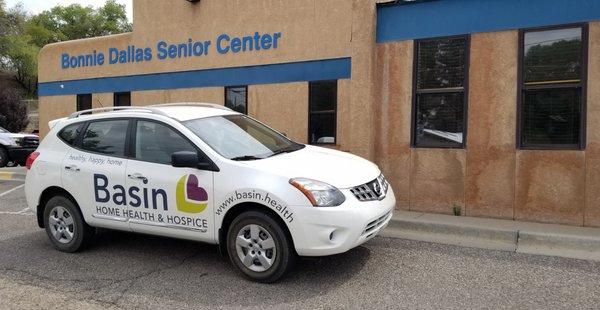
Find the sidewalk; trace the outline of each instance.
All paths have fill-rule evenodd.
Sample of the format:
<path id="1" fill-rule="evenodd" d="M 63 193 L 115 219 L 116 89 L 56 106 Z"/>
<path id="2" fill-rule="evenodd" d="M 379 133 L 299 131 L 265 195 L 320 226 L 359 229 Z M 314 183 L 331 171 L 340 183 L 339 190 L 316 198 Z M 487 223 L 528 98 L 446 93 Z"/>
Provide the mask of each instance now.
<path id="1" fill-rule="evenodd" d="M 483 218 L 463 217 L 403 211 L 397 210 L 388 226 L 381 235 L 387 237 L 399 238 L 471 247 L 543 255 L 557 256 L 589 260 L 600 261 L 600 228 L 577 227 L 561 225 L 533 223 Z"/>

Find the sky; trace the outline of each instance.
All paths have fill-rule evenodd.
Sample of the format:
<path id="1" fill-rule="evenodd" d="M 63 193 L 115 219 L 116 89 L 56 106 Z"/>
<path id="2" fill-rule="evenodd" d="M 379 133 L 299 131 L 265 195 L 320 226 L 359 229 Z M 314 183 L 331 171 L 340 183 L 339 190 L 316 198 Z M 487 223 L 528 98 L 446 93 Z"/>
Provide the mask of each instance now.
<path id="1" fill-rule="evenodd" d="M 60 4 L 61 5 L 69 5 L 74 3 L 78 3 L 84 6 L 90 5 L 95 7 L 102 6 L 107 0 L 6 0 L 7 7 L 11 7 L 20 2 L 24 4 L 25 8 L 32 13 L 36 14 Z M 129 20 L 132 21 L 132 0 L 117 0 L 118 3 L 125 4 L 127 8 L 127 12 Z"/>

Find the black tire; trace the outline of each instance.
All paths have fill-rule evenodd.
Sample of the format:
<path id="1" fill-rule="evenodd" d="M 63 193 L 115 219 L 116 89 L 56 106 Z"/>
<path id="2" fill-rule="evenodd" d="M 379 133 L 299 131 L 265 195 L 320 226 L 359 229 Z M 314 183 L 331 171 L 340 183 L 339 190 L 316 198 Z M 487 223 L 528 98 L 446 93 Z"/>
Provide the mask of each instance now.
<path id="1" fill-rule="evenodd" d="M 96 230 L 87 224 L 84 220 L 79 208 L 69 198 L 62 196 L 55 196 L 46 203 L 44 211 L 44 223 L 46 232 L 55 249 L 63 252 L 72 253 L 84 248 L 91 240 Z M 61 223 L 51 222 L 51 216 L 56 220 L 57 216 L 61 216 L 65 219 Z M 63 231 L 61 240 L 55 237 L 55 233 L 59 228 Z M 66 228 L 73 236 L 68 240 Z"/>
<path id="2" fill-rule="evenodd" d="M 248 211 L 237 216 L 230 225 L 227 235 L 227 251 L 230 259 L 235 266 L 244 276 L 253 281 L 263 283 L 272 283 L 278 280 L 288 272 L 294 264 L 296 259 L 296 253 L 292 246 L 292 242 L 276 219 L 265 213 L 258 211 Z M 271 265 L 267 270 L 259 272 L 252 270 L 243 263 L 238 253 L 236 242 L 238 235 L 243 229 L 250 225 L 257 225 L 262 229 L 261 234 L 267 232 L 274 241 L 275 256 Z"/>
<path id="3" fill-rule="evenodd" d="M 7 150 L 3 147 L 0 146 L 0 168 L 3 168 L 7 166 L 9 162 L 8 154 Z"/>

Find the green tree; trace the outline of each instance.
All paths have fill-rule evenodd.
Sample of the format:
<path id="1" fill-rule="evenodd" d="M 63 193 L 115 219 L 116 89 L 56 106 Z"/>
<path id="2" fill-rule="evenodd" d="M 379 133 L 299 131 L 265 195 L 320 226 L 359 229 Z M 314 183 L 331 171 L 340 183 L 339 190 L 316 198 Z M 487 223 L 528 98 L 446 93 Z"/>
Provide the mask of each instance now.
<path id="1" fill-rule="evenodd" d="M 29 123 L 27 105 L 22 102 L 22 96 L 20 92 L 13 88 L 0 89 L 0 126 L 12 132 L 19 132 L 25 129 Z"/>
<path id="2" fill-rule="evenodd" d="M 8 47 L 5 52 L 6 61 L 3 66 L 5 69 L 14 74 L 15 78 L 27 92 L 31 94 L 35 92 L 37 81 L 37 56 L 40 48 L 30 43 L 30 37 L 26 35 L 10 35 L 5 37 L 3 41 L 7 44 Z"/>
<path id="3" fill-rule="evenodd" d="M 125 6 L 119 4 L 114 0 L 108 0 L 101 8 L 86 7 L 76 4 L 65 6 L 58 6 L 34 16 L 29 15 L 20 4 L 8 10 L 4 0 L 0 0 L 0 69 L 13 73 L 17 81 L 26 89 L 30 96 L 35 94 L 37 82 L 37 55 L 40 49 L 45 45 L 56 42 L 116 34 L 131 31 L 132 26 L 127 19 Z"/>
<path id="4" fill-rule="evenodd" d="M 30 37 L 24 33 L 25 25 L 27 22 L 28 16 L 23 7 L 19 5 L 7 10 L 4 1 L 0 0 L 0 69 L 13 73 L 16 79 L 27 92 L 32 93 L 35 89 L 37 69 L 37 55 L 40 49 L 30 43 Z"/>
<path id="5" fill-rule="evenodd" d="M 41 46 L 51 43 L 62 41 L 96 37 L 131 31 L 131 24 L 128 22 L 124 5 L 119 4 L 114 0 L 108 0 L 103 7 L 96 9 L 75 4 L 67 6 L 58 6 L 34 16 L 27 22 L 26 31 L 32 38 L 36 45 Z"/>

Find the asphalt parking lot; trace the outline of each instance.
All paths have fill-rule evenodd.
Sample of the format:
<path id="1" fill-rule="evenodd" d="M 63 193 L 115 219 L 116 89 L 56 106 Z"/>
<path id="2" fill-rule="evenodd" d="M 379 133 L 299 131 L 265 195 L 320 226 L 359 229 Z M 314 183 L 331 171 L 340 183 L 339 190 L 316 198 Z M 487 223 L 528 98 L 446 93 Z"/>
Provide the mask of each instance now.
<path id="1" fill-rule="evenodd" d="M 220 257 L 215 246 L 185 241 L 106 231 L 100 232 L 92 246 L 79 254 L 66 254 L 55 251 L 48 241 L 44 231 L 37 227 L 34 216 L 25 206 L 23 181 L 0 181 L 0 309 L 42 308 L 46 309 L 107 308 L 157 309 L 167 307 L 175 309 L 232 308 L 342 308 L 346 309 L 365 308 L 373 309 L 390 308 L 537 308 L 586 309 L 597 308 L 600 303 L 600 264 L 586 261 L 475 249 L 385 238 L 377 238 L 345 254 L 325 258 L 302 260 L 288 277 L 279 283 L 268 285 L 252 283 L 241 278 L 227 261 Z"/>

